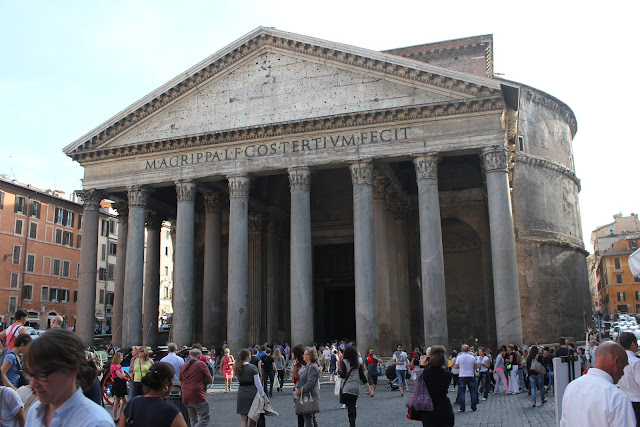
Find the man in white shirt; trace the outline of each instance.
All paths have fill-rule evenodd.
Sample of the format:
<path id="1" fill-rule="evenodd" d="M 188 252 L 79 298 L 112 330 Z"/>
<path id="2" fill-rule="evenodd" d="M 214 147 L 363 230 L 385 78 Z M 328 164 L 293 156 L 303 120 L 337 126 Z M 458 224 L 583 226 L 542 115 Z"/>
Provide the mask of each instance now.
<path id="1" fill-rule="evenodd" d="M 588 370 L 587 374 L 569 383 L 565 391 L 562 403 L 562 415 L 560 427 L 572 427 L 576 426 L 587 427 L 599 427 L 603 426 L 630 427 L 636 425 L 636 420 L 631 402 L 625 393 L 615 386 L 623 375 L 624 369 L 628 364 L 626 351 L 616 342 L 605 342 L 598 347 L 595 367 Z"/>
<path id="2" fill-rule="evenodd" d="M 177 355 L 178 350 L 176 343 L 168 343 L 168 349 L 169 353 L 161 359 L 162 362 L 166 362 L 172 365 L 175 372 L 173 385 L 177 387 L 179 380 L 179 375 L 182 365 L 186 362 L 182 358 Z"/>
<path id="3" fill-rule="evenodd" d="M 465 412 L 465 396 L 467 385 L 469 389 L 471 400 L 471 407 L 472 411 L 476 411 L 477 397 L 477 389 L 475 381 L 475 377 L 476 359 L 469 352 L 469 345 L 463 344 L 460 352 L 456 359 L 456 363 L 454 367 L 459 369 L 458 390 L 458 401 L 460 405 L 458 412 Z"/>
<path id="4" fill-rule="evenodd" d="M 628 364 L 624 369 L 624 375 L 617 384 L 619 388 L 625 392 L 631 401 L 635 414 L 636 420 L 640 420 L 640 361 L 635 354 L 638 350 L 637 340 L 635 334 L 627 331 L 622 333 L 619 338 L 620 345 L 624 348 L 628 358 Z"/>
<path id="5" fill-rule="evenodd" d="M 406 378 L 408 363 L 407 353 L 403 351 L 403 348 L 401 344 L 397 344 L 397 351 L 393 354 L 392 358 L 392 362 L 396 369 L 396 377 L 397 379 L 401 397 L 405 396 L 404 395 L 404 390 L 407 385 Z"/>

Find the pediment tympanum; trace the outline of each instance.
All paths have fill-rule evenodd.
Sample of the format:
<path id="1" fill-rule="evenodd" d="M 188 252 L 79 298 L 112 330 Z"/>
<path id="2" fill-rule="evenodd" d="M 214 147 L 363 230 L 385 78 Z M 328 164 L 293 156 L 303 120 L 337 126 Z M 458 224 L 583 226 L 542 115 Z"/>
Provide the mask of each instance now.
<path id="1" fill-rule="evenodd" d="M 300 122 L 344 115 L 358 115 L 382 112 L 386 114 L 396 108 L 426 106 L 464 110 L 461 105 L 470 102 L 470 109 L 483 107 L 491 99 L 495 109 L 495 100 L 501 96 L 499 84 L 493 80 L 449 71 L 408 59 L 263 28 L 259 29 L 185 72 L 189 77 L 176 78 L 82 138 L 65 148 L 65 153 L 81 161 L 110 152 L 127 151 L 141 144 L 214 134 L 271 125 Z"/>

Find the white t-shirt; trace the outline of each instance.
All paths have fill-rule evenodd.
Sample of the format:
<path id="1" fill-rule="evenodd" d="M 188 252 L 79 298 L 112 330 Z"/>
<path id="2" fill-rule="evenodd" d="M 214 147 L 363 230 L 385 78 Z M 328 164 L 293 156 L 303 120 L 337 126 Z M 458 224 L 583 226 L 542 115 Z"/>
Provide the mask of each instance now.
<path id="1" fill-rule="evenodd" d="M 324 349 L 326 350 L 323 350 L 322 354 L 325 359 L 329 359 L 330 357 L 330 350 L 328 349 Z"/>
<path id="2" fill-rule="evenodd" d="M 9 387 L 0 386 L 0 393 L 2 393 L 2 416 L 0 420 L 2 427 L 18 427 L 19 425 L 15 417 L 16 414 L 23 405 L 17 393 Z"/>
<path id="3" fill-rule="evenodd" d="M 392 357 L 393 362 L 397 362 L 398 361 L 403 363 L 395 365 L 397 371 L 398 370 L 407 370 L 406 361 L 407 357 L 407 353 L 403 351 L 403 352 L 398 353 L 397 350 L 393 355 L 393 359 Z"/>
<path id="4" fill-rule="evenodd" d="M 468 353 L 460 353 L 457 357 L 456 362 L 459 368 L 459 377 L 474 377 L 474 373 L 475 365 L 476 361 L 474 357 Z"/>
<path id="5" fill-rule="evenodd" d="M 479 371 L 481 372 L 485 372 L 489 369 L 486 366 L 486 362 L 490 361 L 489 360 L 489 357 L 485 355 L 484 357 L 478 356 L 476 358 L 476 364 L 477 362 L 480 366 L 479 367 Z"/>

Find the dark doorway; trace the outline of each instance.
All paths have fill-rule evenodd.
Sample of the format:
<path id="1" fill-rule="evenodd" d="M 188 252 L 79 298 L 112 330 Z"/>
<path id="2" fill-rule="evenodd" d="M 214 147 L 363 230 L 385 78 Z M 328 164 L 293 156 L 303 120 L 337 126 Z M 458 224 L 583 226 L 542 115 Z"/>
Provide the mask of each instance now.
<path id="1" fill-rule="evenodd" d="M 321 245 L 314 246 L 314 276 L 315 302 L 314 306 L 315 332 L 316 341 L 323 344 L 333 339 L 340 339 L 344 338 L 355 339 L 355 297 L 353 251 L 353 243 Z"/>

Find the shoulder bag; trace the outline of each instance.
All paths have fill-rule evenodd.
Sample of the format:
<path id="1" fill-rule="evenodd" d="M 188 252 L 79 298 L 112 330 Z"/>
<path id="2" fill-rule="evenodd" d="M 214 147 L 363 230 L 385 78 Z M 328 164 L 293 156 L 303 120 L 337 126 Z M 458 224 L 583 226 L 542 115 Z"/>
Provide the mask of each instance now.
<path id="1" fill-rule="evenodd" d="M 537 374 L 545 374 L 546 372 L 546 368 L 536 359 L 538 358 L 533 358 L 531 361 L 531 371 Z"/>
<path id="2" fill-rule="evenodd" d="M 418 412 L 427 411 L 433 411 L 434 409 L 433 402 L 430 395 L 425 383 L 423 379 L 423 372 L 420 372 L 414 384 L 413 389 L 405 403 L 408 408 Z"/>
<path id="3" fill-rule="evenodd" d="M 355 368 L 351 368 L 348 373 L 346 377 L 342 380 L 342 383 L 340 389 L 339 396 L 339 400 L 341 404 L 345 404 L 346 403 L 344 400 L 343 394 L 343 390 L 347 380 L 351 374 L 354 369 Z"/>

